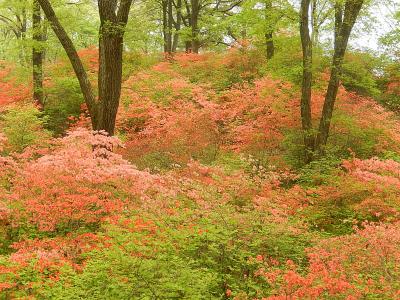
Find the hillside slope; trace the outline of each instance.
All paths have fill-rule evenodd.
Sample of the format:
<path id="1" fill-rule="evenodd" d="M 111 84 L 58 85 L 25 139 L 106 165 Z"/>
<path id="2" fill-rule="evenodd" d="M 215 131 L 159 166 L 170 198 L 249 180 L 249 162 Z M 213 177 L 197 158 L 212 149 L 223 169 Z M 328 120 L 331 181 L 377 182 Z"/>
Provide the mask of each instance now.
<path id="1" fill-rule="evenodd" d="M 36 127 L 27 127 L 27 137 L 40 130 L 46 134 L 35 136 L 23 151 L 14 152 L 12 134 L 16 129 L 5 118 L 0 126 L 0 222 L 0 290 L 5 299 L 336 299 L 396 299 L 400 297 L 400 123 L 395 114 L 384 109 L 371 99 L 359 96 L 341 88 L 326 157 L 307 165 L 302 164 L 303 151 L 299 115 L 299 92 L 297 87 L 260 70 L 257 57 L 234 50 L 227 54 L 179 55 L 172 61 L 148 62 L 126 74 L 118 119 L 118 137 L 108 137 L 101 133 L 94 135 L 86 128 L 90 124 L 78 98 L 71 101 L 78 112 L 70 120 L 70 131 L 65 137 L 51 138 L 45 130 L 57 124 L 48 111 L 52 123 L 38 122 Z M 325 78 L 320 78 L 313 95 L 313 113 L 316 121 L 322 105 Z M 48 83 L 54 95 L 74 95 L 64 81 Z M 18 118 L 26 118 L 26 106 L 10 110 Z M 94 70 L 97 66 L 91 49 L 87 61 Z M 57 66 L 58 75 L 64 71 Z"/>

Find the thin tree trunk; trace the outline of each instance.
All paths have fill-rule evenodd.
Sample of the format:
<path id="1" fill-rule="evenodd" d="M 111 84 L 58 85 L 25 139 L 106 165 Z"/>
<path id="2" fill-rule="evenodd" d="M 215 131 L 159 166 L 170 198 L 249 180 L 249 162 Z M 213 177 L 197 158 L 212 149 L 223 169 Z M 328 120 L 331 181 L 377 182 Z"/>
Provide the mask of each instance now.
<path id="1" fill-rule="evenodd" d="M 331 121 L 335 103 L 337 96 L 343 64 L 343 61 L 351 32 L 364 1 L 362 0 L 350 0 L 345 3 L 344 11 L 343 6 L 340 2 L 336 2 L 335 9 L 335 44 L 330 79 L 326 95 L 319 127 L 319 131 L 316 144 L 316 149 L 321 153 L 323 153 L 328 139 Z"/>
<path id="2" fill-rule="evenodd" d="M 63 27 L 59 21 L 49 1 L 50 0 L 37 0 L 46 16 L 49 21 L 52 28 L 63 47 L 67 54 L 79 82 L 81 90 L 91 116 L 92 124 L 95 129 L 96 125 L 97 110 L 96 99 L 94 95 L 92 86 L 90 82 L 81 60 L 79 57 L 74 45 Z"/>
<path id="3" fill-rule="evenodd" d="M 311 100 L 312 74 L 312 43 L 310 38 L 309 25 L 309 18 L 310 0 L 302 0 L 301 4 L 300 19 L 300 30 L 303 54 L 303 75 L 302 84 L 301 107 L 301 113 L 302 127 L 304 135 L 305 155 L 305 160 L 308 164 L 312 159 L 314 150 L 314 136 L 312 130 Z"/>
<path id="4" fill-rule="evenodd" d="M 270 0 L 266 0 L 265 5 L 266 5 L 265 9 L 266 27 L 265 40 L 266 38 L 266 53 L 267 59 L 272 59 L 274 55 L 275 51 L 275 49 L 273 37 L 273 25 L 271 24 L 272 20 L 272 1 Z"/>
<path id="5" fill-rule="evenodd" d="M 184 2 L 186 10 L 186 14 L 187 14 L 185 18 L 182 17 L 182 20 L 187 28 L 192 28 L 192 5 L 191 1 L 193 0 L 184 0 Z M 185 49 L 186 53 L 191 53 L 192 51 L 192 38 L 188 39 L 190 40 L 185 40 Z M 186 19 L 186 23 L 185 21 Z"/>
<path id="6" fill-rule="evenodd" d="M 199 32 L 198 24 L 199 18 L 199 8 L 200 10 L 199 0 L 191 0 L 191 9 L 192 7 L 191 14 L 191 21 L 192 41 L 191 49 L 192 47 L 192 52 L 198 54 L 200 49 Z"/>
<path id="7" fill-rule="evenodd" d="M 168 26 L 167 45 L 167 51 L 170 55 L 172 52 L 173 44 L 172 46 L 173 41 L 173 37 L 172 33 L 173 29 L 173 5 L 172 1 L 174 0 L 168 0 Z"/>
<path id="8" fill-rule="evenodd" d="M 44 49 L 42 44 L 44 40 L 44 28 L 41 13 L 41 9 L 39 3 L 35 0 L 33 2 L 33 14 L 32 18 L 33 34 L 33 41 L 34 41 L 32 53 L 33 75 L 33 100 L 41 107 L 45 106 L 44 105 L 43 76 L 43 67 L 44 53 Z"/>
<path id="9" fill-rule="evenodd" d="M 164 49 L 164 53 L 166 53 L 168 52 L 168 48 L 167 44 L 168 44 L 167 38 L 168 32 L 167 34 L 168 25 L 167 27 L 168 20 L 167 22 L 168 14 L 168 5 L 167 1 L 169 0 L 162 0 L 162 11 L 163 19 L 162 23 L 163 29 L 163 36 L 164 46 L 163 44 Z"/>
<path id="10" fill-rule="evenodd" d="M 179 31 L 181 30 L 182 18 L 182 0 L 177 0 L 177 7 L 176 5 L 177 14 L 176 21 L 174 38 L 173 39 L 172 52 L 176 53 L 179 42 Z"/>
<path id="11" fill-rule="evenodd" d="M 314 47 L 318 45 L 319 41 L 319 29 L 317 15 L 317 0 L 313 0 L 311 5 L 312 13 L 312 35 L 311 40 Z"/>

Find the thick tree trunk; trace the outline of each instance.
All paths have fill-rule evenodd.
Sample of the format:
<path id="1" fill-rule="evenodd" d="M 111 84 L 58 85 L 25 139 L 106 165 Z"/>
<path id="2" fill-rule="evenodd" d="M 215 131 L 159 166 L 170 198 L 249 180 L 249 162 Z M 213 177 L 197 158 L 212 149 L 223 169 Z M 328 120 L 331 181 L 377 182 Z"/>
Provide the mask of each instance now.
<path id="1" fill-rule="evenodd" d="M 33 13 L 32 17 L 33 35 L 33 40 L 34 42 L 32 51 L 33 79 L 33 98 L 36 103 L 42 108 L 44 104 L 43 75 L 43 69 L 44 53 L 44 49 L 42 44 L 44 40 L 44 31 L 41 13 L 41 9 L 39 3 L 35 0 L 33 2 Z"/>
<path id="2" fill-rule="evenodd" d="M 312 131 L 311 99 L 312 77 L 312 43 L 310 38 L 309 25 L 309 18 L 310 0 L 301 0 L 300 23 L 300 30 L 303 54 L 303 75 L 302 84 L 301 107 L 301 113 L 302 127 L 304 136 L 305 154 L 305 160 L 308 164 L 312 159 L 314 150 L 314 135 Z"/>
<path id="3" fill-rule="evenodd" d="M 60 41 L 70 60 L 80 84 L 83 95 L 91 116 L 92 124 L 94 130 L 104 130 L 111 135 L 114 135 L 116 117 L 119 105 L 121 91 L 122 77 L 122 64 L 123 42 L 124 31 L 128 20 L 132 0 L 98 0 L 99 11 L 101 23 L 99 45 L 99 74 L 98 78 L 99 88 L 99 98 L 97 102 L 90 81 L 74 46 L 55 14 L 48 0 L 37 0 L 40 4 L 55 33 Z"/>
<path id="4" fill-rule="evenodd" d="M 272 32 L 268 32 L 265 34 L 266 42 L 266 55 L 267 59 L 272 59 L 275 53 L 275 48 L 273 38 L 273 34 Z"/>
<path id="5" fill-rule="evenodd" d="M 98 80 L 99 96 L 98 114 L 97 121 L 95 125 L 95 130 L 104 130 L 113 136 L 115 129 L 115 124 L 121 95 L 122 73 L 123 38 L 132 0 L 121 1 L 118 8 L 117 1 L 103 0 L 99 0 L 99 9 L 101 24 L 100 28 L 99 51 L 99 63 L 100 63 Z"/>
<path id="6" fill-rule="evenodd" d="M 92 86 L 90 82 L 81 60 L 80 59 L 74 45 L 63 27 L 59 21 L 49 1 L 50 0 L 37 0 L 46 16 L 49 21 L 52 28 L 63 47 L 67 54 L 79 82 L 81 90 L 91 116 L 92 124 L 95 128 L 97 114 L 97 110 L 96 99 L 93 92 Z"/>
<path id="7" fill-rule="evenodd" d="M 348 0 L 345 4 L 344 11 L 343 6 L 340 2 L 336 2 L 335 11 L 335 44 L 330 79 L 326 95 L 319 127 L 319 131 L 316 143 L 316 149 L 321 153 L 323 153 L 328 139 L 331 121 L 338 91 L 344 56 L 346 51 L 350 35 L 353 27 L 361 9 L 364 1 L 362 0 Z"/>

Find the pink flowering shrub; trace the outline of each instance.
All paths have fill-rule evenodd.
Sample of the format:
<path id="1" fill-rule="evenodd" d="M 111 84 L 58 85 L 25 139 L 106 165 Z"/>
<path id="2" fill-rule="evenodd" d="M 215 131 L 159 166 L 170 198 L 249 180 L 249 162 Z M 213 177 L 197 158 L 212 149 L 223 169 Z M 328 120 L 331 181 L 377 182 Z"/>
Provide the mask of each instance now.
<path id="1" fill-rule="evenodd" d="M 92 298 L 123 299 L 139 298 L 180 299 L 399 299 L 399 258 L 400 165 L 396 160 L 400 152 L 399 123 L 395 116 L 371 100 L 340 89 L 326 158 L 303 167 L 301 160 L 302 140 L 299 111 L 299 94 L 294 86 L 269 75 L 261 76 L 258 65 L 264 61 L 244 44 L 226 54 L 179 54 L 144 70 L 132 72 L 124 82 L 115 138 L 101 132 L 91 132 L 89 115 L 69 79 L 62 83 L 46 79 L 56 103 L 49 117 L 59 116 L 59 95 L 74 95 L 72 114 L 67 106 L 61 119 L 51 119 L 51 126 L 68 118 L 69 132 L 61 138 L 47 137 L 44 142 L 24 144 L 19 153 L 11 153 L 6 146 L 11 141 L 0 134 L 0 294 L 7 299 L 88 299 Z M 79 51 L 92 80 L 98 67 L 97 49 L 92 48 Z M 325 97 L 319 90 L 313 94 L 313 122 L 319 115 Z M 69 78 L 72 71 L 62 62 L 51 67 L 51 72 Z M 43 132 L 40 126 L 34 132 Z"/>
<path id="2" fill-rule="evenodd" d="M 135 202 L 147 197 L 146 192 L 150 190 L 155 190 L 157 185 L 162 191 L 162 180 L 156 176 L 140 171 L 112 151 L 121 144 L 117 138 L 107 136 L 101 132 L 93 134 L 85 129 L 79 129 L 72 132 L 65 138 L 59 140 L 56 148 L 52 153 L 42 156 L 36 161 L 28 162 L 23 165 L 14 181 L 9 201 L 12 207 L 22 207 L 15 210 L 14 226 L 18 226 L 24 220 L 36 226 L 42 231 L 53 231 L 62 226 L 69 230 L 84 225 L 96 224 L 107 216 L 120 213 L 133 206 Z"/>

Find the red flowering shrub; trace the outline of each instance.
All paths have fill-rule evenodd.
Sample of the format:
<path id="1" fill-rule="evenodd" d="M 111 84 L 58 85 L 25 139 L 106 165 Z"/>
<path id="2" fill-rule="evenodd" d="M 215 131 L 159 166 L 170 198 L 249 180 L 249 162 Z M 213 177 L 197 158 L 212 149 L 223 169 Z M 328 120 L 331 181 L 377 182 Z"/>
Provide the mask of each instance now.
<path id="1" fill-rule="evenodd" d="M 146 197 L 145 191 L 153 189 L 155 183 L 161 184 L 160 178 L 137 170 L 118 155 L 110 151 L 121 145 L 118 139 L 99 133 L 93 135 L 87 130 L 79 129 L 72 132 L 65 138 L 59 140 L 59 145 L 53 153 L 45 155 L 36 161 L 29 162 L 24 165 L 15 180 L 11 196 L 13 208 L 22 205 L 21 209 L 15 211 L 16 216 L 15 227 L 24 220 L 38 226 L 39 230 L 46 231 L 53 231 L 63 226 L 68 230 L 87 224 L 96 224 L 106 216 L 121 213 L 142 197 Z"/>
<path id="2" fill-rule="evenodd" d="M 62 123 L 71 130 L 66 136 L 23 145 L 19 153 L 10 153 L 6 147 L 12 135 L 0 136 L 0 294 L 8 299 L 98 298 L 121 299 L 137 298 L 212 299 L 399 299 L 400 234 L 398 228 L 400 205 L 399 123 L 395 115 L 386 111 L 372 100 L 340 89 L 326 157 L 305 166 L 301 165 L 302 138 L 299 111 L 299 94 L 294 86 L 268 76 L 260 77 L 258 63 L 264 60 L 244 47 L 225 54 L 180 55 L 137 72 L 128 66 L 117 124 L 117 137 L 110 137 L 101 132 L 89 132 L 90 124 L 77 82 L 71 79 L 72 71 L 66 62 L 50 67 L 51 79 L 46 81 L 50 99 L 44 113 L 48 115 L 51 129 Z M 97 49 L 83 49 L 80 54 L 93 77 L 98 67 Z M 319 90 L 313 93 L 313 121 L 317 122 L 325 97 Z M 17 122 L 11 122 L 15 129 L 25 131 Z M 44 132 L 40 125 L 32 133 Z M 4 131 L 5 118 L 0 129 Z"/>
<path id="3" fill-rule="evenodd" d="M 323 299 L 330 297 L 349 299 L 363 299 L 367 297 L 376 297 L 382 299 L 397 299 L 400 294 L 400 263 L 400 232 L 397 224 L 387 225 L 370 225 L 366 224 L 364 229 L 358 229 L 354 235 L 323 240 L 314 247 L 307 250 L 310 264 L 305 273 L 299 271 L 292 261 L 288 261 L 285 270 L 270 264 L 267 260 L 257 274 L 271 284 L 273 288 L 273 295 L 262 299 L 285 299 L 289 298 L 300 299 Z"/>
<path id="4" fill-rule="evenodd" d="M 4 107 L 5 105 L 20 101 L 29 99 L 31 96 L 31 88 L 24 84 L 17 82 L 15 78 L 12 77 L 11 73 L 12 69 L 11 66 L 7 65 L 0 61 L 0 112 Z"/>

